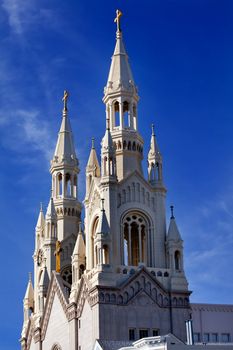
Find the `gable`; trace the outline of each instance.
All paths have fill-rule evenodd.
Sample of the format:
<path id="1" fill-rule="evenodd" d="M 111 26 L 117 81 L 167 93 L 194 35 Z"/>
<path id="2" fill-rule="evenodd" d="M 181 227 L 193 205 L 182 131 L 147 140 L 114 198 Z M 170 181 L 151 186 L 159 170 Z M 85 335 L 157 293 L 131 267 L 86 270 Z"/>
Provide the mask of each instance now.
<path id="1" fill-rule="evenodd" d="M 120 182 L 118 186 L 117 203 L 117 207 L 119 208 L 125 204 L 130 203 L 131 207 L 134 203 L 138 206 L 143 206 L 143 208 L 147 207 L 150 211 L 154 212 L 156 207 L 155 198 L 155 193 L 150 185 L 138 172 L 135 172 L 129 176 L 125 179 Z"/>
<path id="2" fill-rule="evenodd" d="M 56 307 L 59 309 L 59 313 L 64 315 L 66 318 L 68 324 L 68 314 L 67 309 L 68 303 L 68 299 L 65 293 L 65 292 L 62 279 L 60 275 L 54 271 L 53 270 L 52 278 L 50 283 L 45 305 L 43 319 L 42 318 L 41 331 L 41 336 L 42 340 L 46 337 L 47 329 L 50 323 L 52 310 L 54 313 L 54 301 L 56 298 L 56 305 L 58 300 L 60 305 Z"/>
<path id="3" fill-rule="evenodd" d="M 67 318 L 63 309 L 57 293 L 55 293 L 51 310 L 49 317 L 47 326 L 46 331 L 44 335 L 43 346 L 43 348 L 47 349 L 51 349 L 54 344 L 54 343 L 58 343 L 61 347 L 63 349 L 69 349 L 69 326 Z"/>
<path id="4" fill-rule="evenodd" d="M 142 268 L 139 272 L 132 276 L 126 281 L 121 285 L 120 292 L 121 297 L 122 295 L 123 303 L 126 304 L 135 302 L 140 305 L 156 304 L 160 307 L 169 307 L 169 301 L 167 292 L 157 279 L 149 274 L 145 268 Z"/>

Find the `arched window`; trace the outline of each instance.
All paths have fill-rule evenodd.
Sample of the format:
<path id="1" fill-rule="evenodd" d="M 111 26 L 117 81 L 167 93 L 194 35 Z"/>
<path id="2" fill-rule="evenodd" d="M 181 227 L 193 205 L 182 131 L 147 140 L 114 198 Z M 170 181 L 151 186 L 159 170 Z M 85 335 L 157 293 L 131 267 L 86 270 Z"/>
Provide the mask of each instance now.
<path id="1" fill-rule="evenodd" d="M 131 214 L 127 215 L 123 222 L 124 232 L 124 245 L 123 249 L 124 253 L 124 265 L 131 265 L 136 266 L 140 263 L 146 262 L 146 223 L 143 217 L 139 214 Z"/>
<path id="2" fill-rule="evenodd" d="M 120 125 L 120 121 L 119 108 L 119 103 L 117 100 L 114 104 L 115 121 L 115 126 L 119 126 Z"/>
<path id="3" fill-rule="evenodd" d="M 62 196 L 62 175 L 60 172 L 58 175 L 58 190 L 57 194 L 58 196 Z"/>
<path id="4" fill-rule="evenodd" d="M 69 197 L 73 196 L 72 195 L 71 186 L 71 177 L 69 173 L 67 173 L 65 177 L 65 195 Z"/>
<path id="5" fill-rule="evenodd" d="M 74 175 L 73 184 L 73 195 L 76 199 L 77 197 L 77 177 L 78 176 Z"/>
<path id="6" fill-rule="evenodd" d="M 85 268 L 83 264 L 82 263 L 79 267 L 79 280 L 84 272 Z"/>
<path id="7" fill-rule="evenodd" d="M 96 234 L 97 229 L 99 220 L 99 217 L 97 217 L 94 221 L 92 228 L 91 242 L 92 250 L 92 268 L 96 266 L 98 264 L 98 260 L 97 247 L 94 248 L 94 241 Z"/>
<path id="8" fill-rule="evenodd" d="M 71 266 L 67 266 L 69 267 L 65 267 L 61 272 L 61 275 L 64 281 L 65 281 L 71 285 L 72 283 L 72 273 Z"/>
<path id="9" fill-rule="evenodd" d="M 103 245 L 103 264 L 109 264 L 109 249 L 107 245 Z"/>
<path id="10" fill-rule="evenodd" d="M 133 127 L 136 131 L 137 127 L 137 113 L 136 106 L 134 103 L 133 108 Z"/>
<path id="11" fill-rule="evenodd" d="M 51 349 L 52 350 L 62 350 L 59 344 L 54 344 Z"/>
<path id="12" fill-rule="evenodd" d="M 181 266 L 180 268 L 180 252 L 179 251 L 175 251 L 174 258 L 175 264 L 175 268 L 176 270 L 180 270 Z"/>
<path id="13" fill-rule="evenodd" d="M 123 104 L 123 123 L 124 123 L 123 127 L 129 127 L 130 123 L 129 118 L 129 103 L 126 101 L 124 101 Z"/>

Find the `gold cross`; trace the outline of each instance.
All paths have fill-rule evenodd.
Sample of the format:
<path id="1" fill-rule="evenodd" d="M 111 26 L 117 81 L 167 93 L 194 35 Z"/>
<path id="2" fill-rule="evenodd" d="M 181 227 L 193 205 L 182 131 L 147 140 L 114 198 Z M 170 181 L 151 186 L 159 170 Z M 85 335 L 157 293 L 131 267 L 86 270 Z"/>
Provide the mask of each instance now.
<path id="1" fill-rule="evenodd" d="M 64 110 L 67 110 L 67 102 L 69 95 L 68 91 L 66 90 L 64 90 L 64 95 L 62 99 L 62 100 L 64 103 Z"/>
<path id="2" fill-rule="evenodd" d="M 116 12 L 116 18 L 114 20 L 115 23 L 117 23 L 117 31 L 121 31 L 120 26 L 120 19 L 122 15 L 122 12 L 121 11 L 117 9 Z"/>
<path id="3" fill-rule="evenodd" d="M 56 249 L 54 253 L 54 254 L 56 257 L 56 272 L 60 273 L 60 269 L 61 253 L 62 249 L 61 248 L 61 242 L 57 240 L 56 243 Z"/>

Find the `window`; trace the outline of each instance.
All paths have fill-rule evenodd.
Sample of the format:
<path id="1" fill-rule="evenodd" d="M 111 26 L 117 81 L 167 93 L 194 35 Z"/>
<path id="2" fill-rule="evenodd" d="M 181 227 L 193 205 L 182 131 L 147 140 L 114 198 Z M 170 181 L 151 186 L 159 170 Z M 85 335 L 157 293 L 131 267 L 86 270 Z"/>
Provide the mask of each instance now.
<path id="1" fill-rule="evenodd" d="M 155 336 L 159 336 L 159 329 L 153 329 L 152 331 L 152 335 Z"/>
<path id="2" fill-rule="evenodd" d="M 230 342 L 230 334 L 228 333 L 222 333 L 221 337 L 221 341 L 224 343 Z"/>
<path id="3" fill-rule="evenodd" d="M 180 269 L 180 252 L 178 251 L 176 251 L 174 256 L 175 262 L 175 269 L 178 270 Z"/>
<path id="4" fill-rule="evenodd" d="M 139 215 L 128 215 L 124 221 L 124 244 L 123 248 L 124 254 L 124 264 L 126 265 L 137 266 L 139 263 L 146 262 L 146 223 L 144 219 Z"/>
<path id="5" fill-rule="evenodd" d="M 114 128 L 116 126 L 119 126 L 120 124 L 120 120 L 119 107 L 119 103 L 117 100 L 114 105 L 115 122 Z"/>
<path id="6" fill-rule="evenodd" d="M 194 343 L 199 343 L 200 341 L 200 333 L 194 333 Z"/>
<path id="7" fill-rule="evenodd" d="M 148 337 L 148 329 L 140 329 L 139 332 L 139 336 L 140 340 L 141 338 L 145 338 Z"/>
<path id="8" fill-rule="evenodd" d="M 129 329 L 129 340 L 135 340 L 135 329 Z"/>
<path id="9" fill-rule="evenodd" d="M 208 343 L 210 341 L 210 337 L 209 333 L 204 333 L 203 337 L 203 341 L 204 343 Z"/>
<path id="10" fill-rule="evenodd" d="M 213 343 L 217 343 L 218 341 L 218 333 L 212 333 L 211 339 Z"/>

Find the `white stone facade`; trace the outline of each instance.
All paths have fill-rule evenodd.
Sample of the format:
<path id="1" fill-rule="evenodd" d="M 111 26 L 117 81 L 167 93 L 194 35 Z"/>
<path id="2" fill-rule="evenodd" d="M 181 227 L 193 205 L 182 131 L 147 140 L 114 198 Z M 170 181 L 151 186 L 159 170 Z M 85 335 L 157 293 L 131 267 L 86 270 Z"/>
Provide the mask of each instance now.
<path id="1" fill-rule="evenodd" d="M 181 340 L 186 341 L 185 322 L 190 318 L 191 310 L 189 299 L 190 293 L 183 266 L 183 243 L 172 211 L 169 228 L 166 228 L 166 212 L 165 208 L 166 190 L 163 180 L 162 159 L 153 128 L 150 148 L 148 152 L 148 176 L 144 178 L 141 164 L 143 157 L 143 140 L 139 132 L 137 106 L 139 98 L 122 39 L 122 33 L 118 28 L 116 35 L 116 43 L 103 100 L 106 106 L 106 130 L 102 141 L 101 162 L 99 163 L 93 141 L 86 169 L 86 193 L 84 201 L 85 213 L 84 224 L 81 223 L 81 205 L 78 199 L 78 176 L 79 170 L 67 108 L 67 101 L 65 97 L 61 126 L 55 151 L 51 164 L 52 192 L 46 215 L 41 208 L 36 228 L 34 263 L 34 290 L 30 278 L 24 301 L 24 320 L 21 340 L 22 350 L 91 350 L 99 344 L 125 344 L 140 338 L 172 333 Z M 61 254 L 60 268 L 55 273 L 56 259 L 55 254 Z M 59 240 L 61 253 L 55 250 Z"/>

